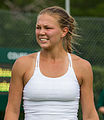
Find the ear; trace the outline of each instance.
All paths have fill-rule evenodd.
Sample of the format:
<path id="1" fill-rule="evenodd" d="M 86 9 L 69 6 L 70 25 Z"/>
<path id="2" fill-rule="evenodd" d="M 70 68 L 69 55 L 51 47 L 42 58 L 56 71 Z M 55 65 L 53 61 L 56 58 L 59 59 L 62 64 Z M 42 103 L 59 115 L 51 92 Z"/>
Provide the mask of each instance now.
<path id="1" fill-rule="evenodd" d="M 69 30 L 68 27 L 64 27 L 62 31 L 63 33 L 62 32 L 62 37 L 65 37 Z"/>

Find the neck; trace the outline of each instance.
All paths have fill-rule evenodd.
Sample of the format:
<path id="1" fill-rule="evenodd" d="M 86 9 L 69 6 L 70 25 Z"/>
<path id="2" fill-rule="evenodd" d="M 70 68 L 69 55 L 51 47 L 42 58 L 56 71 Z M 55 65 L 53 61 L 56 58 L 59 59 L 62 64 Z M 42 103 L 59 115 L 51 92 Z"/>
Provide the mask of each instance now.
<path id="1" fill-rule="evenodd" d="M 53 60 L 58 59 L 65 57 L 65 56 L 67 53 L 64 49 L 60 49 L 54 50 L 56 49 L 52 50 L 45 50 L 47 49 L 43 50 L 42 49 L 41 54 L 42 56 Z"/>

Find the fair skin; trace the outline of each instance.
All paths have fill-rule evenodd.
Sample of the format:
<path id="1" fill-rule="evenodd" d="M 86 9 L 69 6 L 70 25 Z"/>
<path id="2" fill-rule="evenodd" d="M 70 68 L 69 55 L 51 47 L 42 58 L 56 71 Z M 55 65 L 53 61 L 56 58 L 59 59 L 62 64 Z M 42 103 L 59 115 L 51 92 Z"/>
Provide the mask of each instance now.
<path id="1" fill-rule="evenodd" d="M 65 74 L 68 68 L 68 64 L 69 64 L 67 53 L 64 49 L 62 43 L 62 38 L 67 34 L 68 30 L 68 28 L 66 27 L 62 29 L 60 27 L 57 21 L 56 17 L 53 17 L 47 14 L 43 14 L 43 15 L 38 16 L 36 27 L 36 37 L 37 41 L 41 47 L 42 49 L 40 53 L 40 62 L 39 64 L 41 73 L 49 77 L 57 77 L 61 76 Z M 34 53 L 29 55 L 21 57 L 22 58 L 17 59 L 13 66 L 12 71 L 12 76 L 11 80 L 10 87 L 8 102 L 5 115 L 5 120 L 18 120 L 19 116 L 22 93 L 24 87 L 27 83 L 33 74 L 35 66 L 36 59 L 37 53 Z M 81 92 L 81 103 L 83 116 L 83 120 L 99 120 L 97 113 L 95 109 L 93 95 L 93 76 L 91 67 L 90 63 L 83 59 L 73 54 L 71 54 L 73 66 L 74 70 L 80 86 Z"/>

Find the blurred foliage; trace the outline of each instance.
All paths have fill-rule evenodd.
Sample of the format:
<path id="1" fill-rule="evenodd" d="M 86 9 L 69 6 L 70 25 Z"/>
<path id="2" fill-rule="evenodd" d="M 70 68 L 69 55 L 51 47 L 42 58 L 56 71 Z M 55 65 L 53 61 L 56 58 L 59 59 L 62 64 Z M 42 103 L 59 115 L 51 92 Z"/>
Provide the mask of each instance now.
<path id="1" fill-rule="evenodd" d="M 57 5 L 62 7 L 65 8 L 65 0 L 58 0 L 60 1 L 52 0 L 53 1 L 45 0 L 24 0 L 26 1 L 20 0 L 0 0 L 0 9 L 5 9 L 15 11 L 30 12 L 35 12 L 35 13 L 40 11 L 42 9 L 46 7 Z M 70 0 L 70 4 L 71 8 L 70 7 L 71 15 L 74 16 L 89 16 L 104 17 L 104 0 L 79 0 L 75 1 L 77 0 L 71 0 L 73 1 Z"/>
<path id="2" fill-rule="evenodd" d="M 86 59 L 93 65 L 104 65 L 104 53 L 103 55 L 104 51 L 103 49 L 104 47 L 104 28 L 103 30 L 104 26 L 104 18 L 86 17 L 75 17 L 76 20 L 78 24 L 79 28 L 79 34 L 81 35 L 81 39 L 79 40 L 78 41 L 79 45 L 76 45 L 75 48 L 79 51 L 76 54 L 80 56 L 85 59 Z"/>
<path id="3" fill-rule="evenodd" d="M 74 0 L 72 1 L 71 2 L 71 14 L 75 16 L 91 16 L 104 17 L 104 12 L 103 14 L 104 8 L 104 0 L 86 0 L 88 1 L 84 0 L 76 0 L 78 1 Z"/>
<path id="4" fill-rule="evenodd" d="M 23 14 L 18 12 L 14 12 L 0 11 L 0 16 L 2 16 L 0 20 L 0 47 L 15 48 L 31 48 L 35 47 L 35 50 L 38 46 L 35 40 L 34 41 L 35 37 L 35 26 L 36 18 L 36 14 L 27 13 L 23 13 Z"/>

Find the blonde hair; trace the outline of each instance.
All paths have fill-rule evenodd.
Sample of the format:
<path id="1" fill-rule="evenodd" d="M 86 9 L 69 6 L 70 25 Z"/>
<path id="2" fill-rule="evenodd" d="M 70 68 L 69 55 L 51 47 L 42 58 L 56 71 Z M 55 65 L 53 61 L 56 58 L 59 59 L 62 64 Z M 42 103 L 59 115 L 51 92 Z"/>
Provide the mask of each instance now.
<path id="1" fill-rule="evenodd" d="M 48 14 L 55 17 L 55 15 L 58 16 L 58 22 L 61 28 L 68 27 L 69 30 L 65 37 L 63 39 L 63 43 L 64 47 L 67 52 L 71 53 L 74 47 L 73 48 L 73 43 L 77 43 L 74 41 L 76 40 L 72 38 L 79 36 L 76 34 L 76 27 L 77 29 L 76 25 L 77 25 L 75 20 L 72 16 L 68 15 L 68 14 L 63 8 L 56 6 L 52 6 L 54 7 L 49 7 L 44 9 L 41 11 L 40 11 L 39 15 L 46 14 Z"/>

